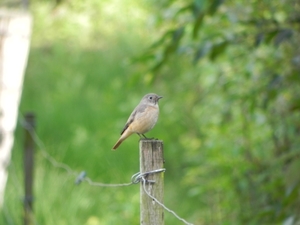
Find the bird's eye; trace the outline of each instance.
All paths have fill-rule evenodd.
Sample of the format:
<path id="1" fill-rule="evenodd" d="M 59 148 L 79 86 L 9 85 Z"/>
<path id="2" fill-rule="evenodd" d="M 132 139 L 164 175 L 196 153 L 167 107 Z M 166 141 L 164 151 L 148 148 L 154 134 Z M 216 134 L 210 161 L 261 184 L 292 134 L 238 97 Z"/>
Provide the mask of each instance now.
<path id="1" fill-rule="evenodd" d="M 150 96 L 149 98 L 151 101 L 152 97 L 152 96 Z"/>

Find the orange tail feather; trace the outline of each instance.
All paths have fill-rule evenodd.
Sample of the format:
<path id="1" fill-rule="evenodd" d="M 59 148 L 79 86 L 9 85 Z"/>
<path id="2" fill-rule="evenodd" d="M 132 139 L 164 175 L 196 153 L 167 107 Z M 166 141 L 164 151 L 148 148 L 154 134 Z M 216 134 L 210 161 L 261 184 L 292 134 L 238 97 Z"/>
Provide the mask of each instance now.
<path id="1" fill-rule="evenodd" d="M 112 150 L 116 150 L 123 141 L 124 140 L 120 138 L 117 142 L 113 147 Z"/>
<path id="2" fill-rule="evenodd" d="M 121 136 L 117 142 L 113 147 L 112 150 L 116 150 L 123 141 L 132 134 L 131 130 L 129 130 L 127 129 Z"/>

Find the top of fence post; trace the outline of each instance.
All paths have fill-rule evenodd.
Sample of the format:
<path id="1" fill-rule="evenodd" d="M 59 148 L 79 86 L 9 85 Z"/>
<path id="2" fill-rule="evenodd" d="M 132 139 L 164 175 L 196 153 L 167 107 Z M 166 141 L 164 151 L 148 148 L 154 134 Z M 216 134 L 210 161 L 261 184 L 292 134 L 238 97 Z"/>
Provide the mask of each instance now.
<path id="1" fill-rule="evenodd" d="M 150 198 L 146 191 L 152 196 L 156 198 L 159 202 L 163 203 L 164 187 L 164 173 L 158 172 L 160 173 L 150 173 L 144 177 L 145 179 L 141 181 L 140 192 L 140 205 L 141 209 L 140 225 L 164 225 L 164 210 L 157 202 Z M 145 140 L 141 139 L 139 147 L 140 147 L 140 173 L 143 174 L 155 170 L 162 169 L 164 164 L 163 151 L 163 141 L 159 140 Z"/>

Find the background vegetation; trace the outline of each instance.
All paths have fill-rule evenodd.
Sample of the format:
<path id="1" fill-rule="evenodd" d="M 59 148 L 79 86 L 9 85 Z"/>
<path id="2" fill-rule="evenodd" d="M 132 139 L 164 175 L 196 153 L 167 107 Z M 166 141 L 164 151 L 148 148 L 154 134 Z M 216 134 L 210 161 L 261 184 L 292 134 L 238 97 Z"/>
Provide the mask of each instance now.
<path id="1" fill-rule="evenodd" d="M 46 1 L 32 1 L 30 9 L 34 18 L 33 35 L 20 112 L 34 111 L 38 116 L 37 131 L 48 152 L 59 161 L 67 164 L 77 171 L 85 170 L 94 181 L 110 183 L 121 183 L 128 182 L 132 174 L 138 171 L 138 136 L 131 137 L 115 152 L 110 151 L 131 110 L 146 92 L 155 92 L 165 97 L 160 101 L 161 111 L 159 122 L 149 135 L 164 140 L 166 162 L 165 187 L 165 204 L 193 224 L 279 224 L 290 225 L 299 223 L 300 204 L 299 193 L 300 179 L 298 174 L 300 170 L 299 156 L 300 62 L 299 40 L 300 2 L 291 0 L 279 1 L 207 1 L 203 0 L 187 1 L 139 1 L 129 0 L 93 1 Z M 35 174 L 35 198 L 34 207 L 36 224 L 84 224 L 88 225 L 107 224 L 139 224 L 139 185 L 123 188 L 104 188 L 92 187 L 85 183 L 75 187 L 74 177 L 62 170 L 54 167 L 37 150 Z M 0 224 L 22 224 L 22 199 L 23 195 L 22 156 L 23 131 L 20 125 L 16 131 L 16 138 L 12 161 L 9 170 L 10 175 L 5 196 L 5 205 L 0 214 Z M 182 224 L 166 212 L 165 224 Z"/>

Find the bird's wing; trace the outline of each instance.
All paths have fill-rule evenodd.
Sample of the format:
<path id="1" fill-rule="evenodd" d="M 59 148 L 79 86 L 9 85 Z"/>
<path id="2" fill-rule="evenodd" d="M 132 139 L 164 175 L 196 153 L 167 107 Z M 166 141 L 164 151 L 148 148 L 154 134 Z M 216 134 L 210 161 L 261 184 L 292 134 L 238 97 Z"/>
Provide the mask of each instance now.
<path id="1" fill-rule="evenodd" d="M 144 112 L 147 107 L 147 105 L 145 104 L 139 104 L 133 111 L 129 117 L 121 133 L 121 136 L 129 126 L 135 119 L 136 118 L 137 118 Z"/>

